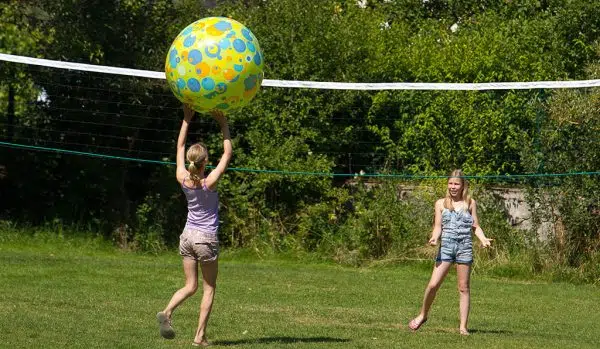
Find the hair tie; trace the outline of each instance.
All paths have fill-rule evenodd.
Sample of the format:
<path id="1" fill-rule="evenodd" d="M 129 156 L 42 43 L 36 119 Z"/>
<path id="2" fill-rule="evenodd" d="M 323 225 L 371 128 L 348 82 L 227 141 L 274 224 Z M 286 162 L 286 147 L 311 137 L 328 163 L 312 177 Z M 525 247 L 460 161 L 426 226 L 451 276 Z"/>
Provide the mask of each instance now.
<path id="1" fill-rule="evenodd" d="M 195 166 L 195 165 L 194 161 L 190 161 L 190 166 Z"/>

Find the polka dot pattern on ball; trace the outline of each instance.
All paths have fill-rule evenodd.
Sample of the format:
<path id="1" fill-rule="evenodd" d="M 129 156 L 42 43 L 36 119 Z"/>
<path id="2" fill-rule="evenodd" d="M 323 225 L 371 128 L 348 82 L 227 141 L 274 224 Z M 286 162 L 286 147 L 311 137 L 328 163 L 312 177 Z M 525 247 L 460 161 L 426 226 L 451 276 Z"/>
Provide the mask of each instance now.
<path id="1" fill-rule="evenodd" d="M 166 56 L 165 71 L 168 84 L 175 95 L 181 102 L 191 105 L 193 109 L 202 112 L 219 109 L 225 112 L 247 105 L 255 96 L 260 88 L 263 78 L 264 58 L 257 39 L 248 28 L 236 21 L 226 17 L 207 17 L 199 20 L 187 26 L 174 40 Z"/>

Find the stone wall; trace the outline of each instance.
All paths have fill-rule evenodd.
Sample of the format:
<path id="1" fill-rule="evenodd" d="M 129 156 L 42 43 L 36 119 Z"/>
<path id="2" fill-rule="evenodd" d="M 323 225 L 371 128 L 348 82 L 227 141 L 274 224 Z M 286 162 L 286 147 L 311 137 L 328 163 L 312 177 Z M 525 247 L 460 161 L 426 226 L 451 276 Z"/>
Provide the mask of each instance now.
<path id="1" fill-rule="evenodd" d="M 490 188 L 493 192 L 504 200 L 504 204 L 507 210 L 509 216 L 508 220 L 512 227 L 519 229 L 526 230 L 532 229 L 531 214 L 531 210 L 530 203 L 525 200 L 525 192 L 523 189 L 513 188 Z M 559 237 L 564 234 L 564 228 L 558 212 L 555 212 L 555 216 L 552 221 L 542 221 L 537 230 L 537 236 L 542 240 L 547 240 L 549 236 L 553 235 Z"/>
<path id="2" fill-rule="evenodd" d="M 511 225 L 516 228 L 526 230 L 531 229 L 532 226 L 531 221 L 531 211 L 529 203 L 525 199 L 525 195 L 523 189 L 509 188 L 491 188 L 490 190 L 504 200 L 504 205 L 507 210 L 509 216 L 508 220 Z"/>
<path id="3" fill-rule="evenodd" d="M 493 187 L 485 190 L 491 191 L 496 196 L 503 200 L 508 214 L 508 223 L 514 228 L 524 230 L 528 230 L 532 229 L 531 210 L 530 204 L 526 201 L 524 189 L 516 188 Z M 537 234 L 540 239 L 545 240 L 556 228 L 552 222 L 543 222 L 537 231 Z M 415 189 L 415 186 L 403 185 L 399 189 L 399 194 L 400 198 L 405 198 L 411 194 Z"/>

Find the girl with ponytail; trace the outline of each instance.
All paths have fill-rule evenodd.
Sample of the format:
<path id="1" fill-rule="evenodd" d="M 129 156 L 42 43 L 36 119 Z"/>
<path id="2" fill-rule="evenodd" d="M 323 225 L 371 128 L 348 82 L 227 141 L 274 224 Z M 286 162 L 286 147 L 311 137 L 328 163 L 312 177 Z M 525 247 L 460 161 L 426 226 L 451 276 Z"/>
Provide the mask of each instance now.
<path id="1" fill-rule="evenodd" d="M 177 142 L 176 165 L 176 177 L 187 199 L 188 213 L 185 227 L 180 237 L 180 243 L 179 252 L 183 259 L 183 268 L 185 276 L 185 286 L 174 293 L 166 308 L 157 314 L 160 336 L 172 340 L 176 335 L 171 323 L 172 313 L 181 303 L 196 292 L 198 287 L 198 265 L 201 269 L 203 293 L 200 309 L 199 323 L 192 345 L 197 346 L 208 346 L 206 335 L 206 327 L 212 307 L 215 292 L 218 269 L 218 253 L 219 249 L 218 232 L 219 222 L 218 213 L 219 199 L 217 190 L 217 184 L 227 167 L 232 155 L 232 145 L 227 120 L 224 114 L 219 111 L 212 111 L 212 115 L 219 125 L 223 136 L 223 147 L 224 151 L 216 167 L 206 176 L 205 169 L 208 159 L 208 150 L 202 143 L 193 144 L 186 152 L 185 147 L 189 125 L 194 115 L 194 111 L 188 106 L 184 104 L 184 117 Z M 189 164 L 187 170 L 185 165 L 186 159 Z"/>

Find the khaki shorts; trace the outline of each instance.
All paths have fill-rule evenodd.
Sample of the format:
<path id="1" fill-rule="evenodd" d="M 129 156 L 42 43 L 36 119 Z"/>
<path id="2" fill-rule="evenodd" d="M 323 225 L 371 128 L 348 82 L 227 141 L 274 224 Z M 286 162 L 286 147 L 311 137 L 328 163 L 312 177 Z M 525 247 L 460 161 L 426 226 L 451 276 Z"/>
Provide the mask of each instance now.
<path id="1" fill-rule="evenodd" d="M 190 228 L 185 228 L 180 236 L 179 252 L 182 257 L 196 260 L 203 264 L 213 262 L 217 260 L 219 251 L 219 244 L 218 239 L 214 236 L 209 235 L 202 231 Z"/>

